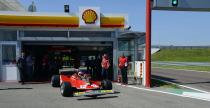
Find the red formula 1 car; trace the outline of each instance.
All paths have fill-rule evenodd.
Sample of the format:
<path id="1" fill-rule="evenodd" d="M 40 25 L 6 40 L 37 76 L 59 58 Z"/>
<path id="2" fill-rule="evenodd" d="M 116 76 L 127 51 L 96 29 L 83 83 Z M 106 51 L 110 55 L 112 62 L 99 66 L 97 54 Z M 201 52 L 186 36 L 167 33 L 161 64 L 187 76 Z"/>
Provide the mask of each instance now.
<path id="1" fill-rule="evenodd" d="M 79 71 L 80 70 L 70 69 L 63 69 L 59 70 L 60 75 L 54 75 L 52 76 L 51 83 L 52 87 L 60 87 L 60 91 L 62 95 L 62 96 L 66 97 L 79 96 L 87 96 L 96 97 L 100 95 L 108 94 L 109 93 L 113 93 L 112 86 L 112 85 L 111 81 L 107 80 L 98 81 L 94 80 L 91 80 L 91 79 L 88 74 L 85 74 Z"/>

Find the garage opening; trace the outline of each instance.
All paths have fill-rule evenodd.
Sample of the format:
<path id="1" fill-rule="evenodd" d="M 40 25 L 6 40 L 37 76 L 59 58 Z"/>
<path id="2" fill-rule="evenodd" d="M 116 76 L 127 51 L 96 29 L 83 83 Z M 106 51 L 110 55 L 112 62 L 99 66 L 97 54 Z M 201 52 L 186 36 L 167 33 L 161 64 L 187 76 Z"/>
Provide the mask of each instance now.
<path id="1" fill-rule="evenodd" d="M 49 81 L 52 75 L 57 74 L 59 74 L 59 69 L 64 68 L 78 68 L 90 74 L 95 79 L 101 79 L 101 57 L 104 53 L 108 54 L 110 61 L 109 79 L 112 80 L 113 78 L 113 67 L 112 63 L 113 55 L 113 51 L 112 42 L 108 43 L 104 42 L 90 43 L 78 43 L 80 42 L 74 43 L 70 42 L 62 43 L 57 43 L 43 42 L 39 43 L 35 42 L 23 42 L 22 44 L 22 48 L 25 53 L 26 61 L 26 77 L 27 81 Z"/>

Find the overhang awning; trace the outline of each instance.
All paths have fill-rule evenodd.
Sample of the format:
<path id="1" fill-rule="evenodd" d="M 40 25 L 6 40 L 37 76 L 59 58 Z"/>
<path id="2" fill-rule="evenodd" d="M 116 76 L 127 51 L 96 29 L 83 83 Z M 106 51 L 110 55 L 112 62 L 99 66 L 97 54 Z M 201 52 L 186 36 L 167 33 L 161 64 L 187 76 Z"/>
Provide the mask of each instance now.
<path id="1" fill-rule="evenodd" d="M 109 27 L 107 28 L 111 27 L 115 27 L 124 28 L 125 22 L 125 21 L 124 17 L 101 17 L 101 27 L 105 27 L 103 28 Z"/>
<path id="2" fill-rule="evenodd" d="M 65 14 L 57 15 L 38 14 L 34 13 L 24 12 L 20 14 L 10 14 L 0 13 L 0 26 L 27 26 L 31 27 L 36 26 L 43 27 L 41 26 L 48 27 L 75 27 L 75 28 L 79 27 L 79 17 L 74 15 Z M 103 28 L 124 28 L 125 24 L 125 18 L 123 17 L 102 16 L 100 20 L 100 27 Z"/>
<path id="3" fill-rule="evenodd" d="M 122 38 L 120 39 L 125 38 L 137 38 L 143 36 L 147 35 L 146 34 L 145 32 L 138 32 L 127 30 L 125 31 L 124 31 L 120 33 L 118 38 Z"/>
<path id="4" fill-rule="evenodd" d="M 74 16 L 27 16 L 11 15 L 0 15 L 0 25 L 5 26 L 47 26 L 64 27 L 78 27 L 79 25 L 79 18 Z"/>

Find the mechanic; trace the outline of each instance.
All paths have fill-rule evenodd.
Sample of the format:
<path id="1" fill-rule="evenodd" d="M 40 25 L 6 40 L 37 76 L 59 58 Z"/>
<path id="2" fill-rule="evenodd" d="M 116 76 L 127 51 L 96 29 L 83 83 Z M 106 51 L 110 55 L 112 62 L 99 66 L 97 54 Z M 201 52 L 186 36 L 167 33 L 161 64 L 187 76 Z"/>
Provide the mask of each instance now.
<path id="1" fill-rule="evenodd" d="M 126 84 L 124 85 L 128 84 L 127 71 L 128 63 L 128 61 L 127 57 L 124 56 L 124 52 L 119 58 L 119 65 L 118 65 L 120 73 L 121 73 L 122 77 L 122 84 Z"/>
<path id="2" fill-rule="evenodd" d="M 20 82 L 22 85 L 25 84 L 25 72 L 26 68 L 25 70 L 26 65 L 25 56 L 24 52 L 22 52 L 20 57 L 18 59 L 17 66 L 19 71 L 20 77 Z"/>
<path id="3" fill-rule="evenodd" d="M 101 73 L 102 68 L 101 67 L 101 56 L 99 54 L 95 60 L 95 75 L 97 76 L 95 76 L 97 80 L 103 79 L 102 78 Z"/>
<path id="4" fill-rule="evenodd" d="M 33 77 L 34 73 L 33 75 L 34 71 L 33 73 L 34 65 L 34 61 L 32 56 L 30 52 L 26 58 L 26 69 L 27 79 L 28 81 L 32 81 Z"/>
<path id="5" fill-rule="evenodd" d="M 96 66 L 94 57 L 91 57 L 90 60 L 90 72 L 91 78 L 95 79 L 96 75 L 95 77 L 95 68 Z"/>
<path id="6" fill-rule="evenodd" d="M 102 66 L 102 75 L 103 79 L 108 79 L 108 70 L 110 66 L 109 59 L 107 54 L 104 54 L 102 57 L 101 68 Z"/>
<path id="7" fill-rule="evenodd" d="M 88 56 L 86 61 L 85 62 L 85 66 L 87 67 L 87 71 L 90 75 L 90 61 Z"/>

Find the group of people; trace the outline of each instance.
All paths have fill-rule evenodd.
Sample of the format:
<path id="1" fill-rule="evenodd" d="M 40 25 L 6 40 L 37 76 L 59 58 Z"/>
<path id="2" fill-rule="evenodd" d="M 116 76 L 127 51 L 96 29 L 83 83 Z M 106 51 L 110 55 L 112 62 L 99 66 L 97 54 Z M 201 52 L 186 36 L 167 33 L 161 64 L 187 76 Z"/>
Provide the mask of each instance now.
<path id="1" fill-rule="evenodd" d="M 120 78 L 119 81 L 120 82 L 124 85 L 127 85 L 128 83 L 127 71 L 128 65 L 128 59 L 124 54 L 124 52 L 119 58 L 118 65 L 119 71 L 118 76 L 119 74 L 118 78 Z M 102 68 L 101 75 L 103 79 L 108 79 L 108 73 L 110 72 L 108 72 L 110 65 L 109 58 L 107 54 L 105 54 L 102 56 L 101 65 Z"/>
<path id="2" fill-rule="evenodd" d="M 32 56 L 29 52 L 26 56 L 25 53 L 26 52 L 21 52 L 21 56 L 18 58 L 17 65 L 19 72 L 20 77 L 20 81 L 23 85 L 26 81 L 44 81 L 50 79 L 50 77 L 54 74 L 58 74 L 59 69 L 61 68 L 63 64 L 62 60 L 56 59 L 52 59 L 46 54 L 41 57 L 36 57 Z"/>
<path id="3" fill-rule="evenodd" d="M 92 58 L 86 62 L 87 70 L 87 71 L 91 76 L 92 78 L 97 79 L 109 79 L 109 75 L 110 66 L 111 66 L 109 58 L 107 54 L 103 54 L 102 56 L 95 59 Z M 29 81 L 32 79 L 34 72 L 34 61 L 32 56 L 30 55 L 29 55 L 25 57 L 25 53 L 23 51 L 21 54 L 21 57 L 18 59 L 17 66 L 19 70 L 20 76 L 20 80 L 21 84 L 24 84 L 25 81 Z M 118 66 L 120 75 L 120 82 L 122 82 L 122 84 L 127 84 L 128 82 L 127 73 L 128 61 L 127 57 L 123 56 L 125 55 L 123 53 L 119 58 Z M 47 72 L 47 68 L 49 68 L 51 67 L 46 64 L 50 64 L 48 60 L 48 57 L 44 56 L 41 65 L 43 65 L 43 68 L 40 69 Z M 74 68 L 78 68 L 80 67 L 75 65 L 76 67 Z M 54 66 L 52 67 L 58 67 L 56 66 L 52 65 Z M 80 63 L 76 63 L 74 64 L 78 64 Z M 43 73 L 45 72 L 40 72 Z M 35 71 L 37 71 L 36 69 Z M 48 72 L 47 74 L 49 74 Z M 56 64 L 56 61 L 55 62 Z"/>
<path id="4" fill-rule="evenodd" d="M 87 73 L 89 73 L 91 75 L 92 79 L 108 79 L 109 77 L 109 73 L 108 71 L 110 67 L 110 62 L 109 58 L 107 54 L 103 54 L 102 56 L 98 56 L 97 58 L 92 57 L 88 58 L 88 59 L 85 63 L 86 68 L 87 66 Z"/>

